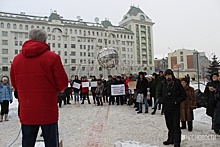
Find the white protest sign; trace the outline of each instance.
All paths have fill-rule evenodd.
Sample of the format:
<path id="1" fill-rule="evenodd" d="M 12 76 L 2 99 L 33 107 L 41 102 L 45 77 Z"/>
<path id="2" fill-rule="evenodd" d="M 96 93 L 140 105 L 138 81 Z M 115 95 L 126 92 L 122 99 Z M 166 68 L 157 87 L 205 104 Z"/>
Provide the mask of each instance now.
<path id="1" fill-rule="evenodd" d="M 124 84 L 121 84 L 117 85 L 111 85 L 111 95 L 114 96 L 121 95 L 125 95 L 125 85 Z"/>
<path id="2" fill-rule="evenodd" d="M 89 87 L 89 82 L 82 82 L 82 86 L 83 88 L 88 87 Z"/>
<path id="3" fill-rule="evenodd" d="M 73 84 L 74 89 L 75 88 L 80 89 L 80 84 L 75 82 Z"/>
<path id="4" fill-rule="evenodd" d="M 97 81 L 92 81 L 91 83 L 91 87 L 97 87 Z"/>

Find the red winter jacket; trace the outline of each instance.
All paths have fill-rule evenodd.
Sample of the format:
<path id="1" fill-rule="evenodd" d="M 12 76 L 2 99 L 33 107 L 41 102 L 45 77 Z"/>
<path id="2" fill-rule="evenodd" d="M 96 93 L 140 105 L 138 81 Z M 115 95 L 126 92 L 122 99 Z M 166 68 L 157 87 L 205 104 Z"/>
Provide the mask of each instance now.
<path id="1" fill-rule="evenodd" d="M 19 102 L 20 106 L 20 122 L 23 124 L 30 125 L 49 124 L 54 123 L 58 121 L 57 93 L 63 91 L 68 85 L 68 79 L 62 64 L 61 61 L 60 56 L 50 51 L 50 47 L 45 43 L 33 40 L 30 40 L 25 42 L 22 48 L 22 52 L 15 57 L 12 64 L 10 73 L 11 77 L 12 86 L 18 91 Z"/>
<path id="2" fill-rule="evenodd" d="M 82 87 L 82 93 L 88 93 L 89 92 L 89 88 L 87 87 Z M 82 82 L 89 82 L 88 80 L 84 80 L 82 81 L 81 80 L 81 84 L 82 86 Z"/>

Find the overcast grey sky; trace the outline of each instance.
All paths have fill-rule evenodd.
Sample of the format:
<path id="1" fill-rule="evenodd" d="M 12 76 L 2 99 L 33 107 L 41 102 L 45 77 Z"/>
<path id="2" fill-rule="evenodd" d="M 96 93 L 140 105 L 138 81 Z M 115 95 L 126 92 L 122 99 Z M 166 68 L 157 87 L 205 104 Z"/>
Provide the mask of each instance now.
<path id="1" fill-rule="evenodd" d="M 0 11 L 16 13 L 24 12 L 29 15 L 49 16 L 51 10 L 57 10 L 58 13 L 66 19 L 76 20 L 76 16 L 80 16 L 85 21 L 89 21 L 94 22 L 94 18 L 99 17 L 101 21 L 107 18 L 116 26 L 119 22 L 127 12 L 132 4 L 133 5 L 138 7 L 155 22 L 153 30 L 155 57 L 166 55 L 170 51 L 168 47 L 174 50 L 182 48 L 189 49 L 195 49 L 199 51 L 207 52 L 207 56 L 210 56 L 214 52 L 220 60 L 220 0 L 55 0 L 51 1 L 47 0 L 0 0 Z"/>

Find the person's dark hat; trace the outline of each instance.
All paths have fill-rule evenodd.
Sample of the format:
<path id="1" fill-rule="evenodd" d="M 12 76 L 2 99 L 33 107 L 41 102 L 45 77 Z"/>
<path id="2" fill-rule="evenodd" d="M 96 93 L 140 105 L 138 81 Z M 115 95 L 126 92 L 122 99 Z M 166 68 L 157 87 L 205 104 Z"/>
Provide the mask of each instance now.
<path id="1" fill-rule="evenodd" d="M 108 78 L 112 78 L 112 75 L 108 75 Z"/>
<path id="2" fill-rule="evenodd" d="M 210 76 L 210 80 L 212 81 L 212 78 L 215 74 L 218 78 L 219 76 L 217 72 L 216 73 L 212 73 Z"/>
<path id="3" fill-rule="evenodd" d="M 152 76 L 157 76 L 157 74 L 155 73 L 153 73 Z"/>
<path id="4" fill-rule="evenodd" d="M 174 75 L 172 70 L 170 69 L 168 69 L 166 70 L 164 75 L 166 76 L 167 75 Z"/>
<path id="5" fill-rule="evenodd" d="M 185 81 L 187 83 L 188 82 L 186 78 L 181 78 L 181 81 Z"/>
<path id="6" fill-rule="evenodd" d="M 121 79 L 121 76 L 117 76 L 117 79 Z"/>
<path id="7" fill-rule="evenodd" d="M 139 72 L 139 75 L 143 75 L 144 77 L 144 72 Z"/>

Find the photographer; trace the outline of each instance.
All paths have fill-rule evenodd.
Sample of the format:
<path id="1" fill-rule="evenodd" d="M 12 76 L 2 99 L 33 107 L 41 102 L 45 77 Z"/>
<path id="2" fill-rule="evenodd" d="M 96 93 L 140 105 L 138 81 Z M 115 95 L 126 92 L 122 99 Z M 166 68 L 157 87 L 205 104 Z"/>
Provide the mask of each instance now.
<path id="1" fill-rule="evenodd" d="M 174 144 L 174 147 L 179 147 L 181 142 L 181 138 L 180 121 L 180 103 L 186 99 L 186 93 L 179 79 L 176 79 L 171 69 L 167 69 L 165 72 L 165 81 L 162 85 L 160 90 L 159 91 L 158 96 L 162 99 L 162 103 L 164 108 L 164 113 L 165 117 L 166 125 L 168 129 L 168 137 L 167 141 L 164 141 L 163 144 L 165 145 Z"/>

